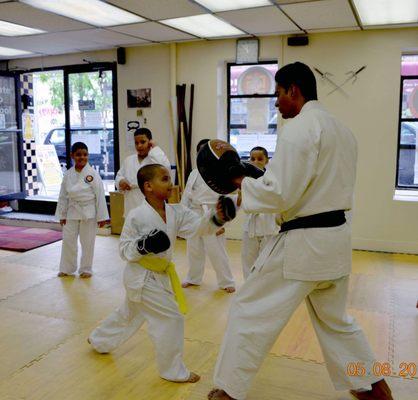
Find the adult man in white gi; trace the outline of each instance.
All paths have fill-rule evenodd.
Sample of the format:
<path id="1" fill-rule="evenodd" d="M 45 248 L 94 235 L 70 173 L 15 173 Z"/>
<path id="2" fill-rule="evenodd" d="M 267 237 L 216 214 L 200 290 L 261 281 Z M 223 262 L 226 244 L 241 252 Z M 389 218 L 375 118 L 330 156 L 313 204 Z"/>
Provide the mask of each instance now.
<path id="1" fill-rule="evenodd" d="M 255 179 L 242 176 L 232 180 L 242 191 L 242 208 L 248 212 L 278 213 L 282 216 L 281 232 L 270 240 L 255 263 L 247 280 L 235 297 L 231 306 L 227 327 L 214 372 L 214 382 L 217 388 L 209 393 L 208 398 L 214 400 L 245 399 L 253 378 L 280 333 L 300 303 L 305 300 L 322 349 L 329 374 L 336 390 L 350 390 L 355 398 L 365 400 L 392 400 L 391 392 L 385 381 L 372 375 L 372 365 L 375 358 L 361 329 L 346 312 L 349 277 L 351 269 L 351 234 L 349 225 L 345 221 L 344 211 L 352 208 L 357 156 L 356 141 L 351 132 L 346 128 L 317 101 L 316 82 L 312 71 L 304 64 L 298 62 L 283 67 L 276 74 L 276 105 L 284 119 L 293 118 L 282 129 L 278 138 L 275 154 L 267 166 L 263 177 Z M 364 376 L 347 376 L 347 364 L 362 363 L 366 372 Z"/>
<path id="2" fill-rule="evenodd" d="M 235 282 L 231 270 L 228 255 L 226 251 L 226 240 L 225 235 L 222 231 L 215 234 L 203 236 L 197 235 L 187 238 L 187 255 L 189 267 L 188 273 L 183 285 L 184 288 L 201 284 L 203 279 L 206 255 L 208 256 L 215 271 L 219 288 L 223 289 L 229 293 L 235 292 Z M 186 186 L 180 203 L 192 210 L 199 215 L 203 215 L 207 211 L 216 207 L 219 195 L 208 187 L 200 175 L 198 169 L 193 169 L 188 178 Z M 202 139 L 197 146 L 197 154 L 201 146 L 208 142 L 210 139 Z"/>
<path id="3" fill-rule="evenodd" d="M 125 159 L 115 178 L 115 183 L 118 190 L 124 194 L 124 217 L 126 217 L 131 210 L 139 206 L 142 202 L 144 197 L 137 185 L 137 172 L 143 166 L 155 163 L 163 165 L 170 171 L 170 162 L 160 147 L 156 145 L 153 140 L 151 131 L 146 128 L 139 128 L 134 133 L 135 146 L 137 153 L 129 156 Z"/>

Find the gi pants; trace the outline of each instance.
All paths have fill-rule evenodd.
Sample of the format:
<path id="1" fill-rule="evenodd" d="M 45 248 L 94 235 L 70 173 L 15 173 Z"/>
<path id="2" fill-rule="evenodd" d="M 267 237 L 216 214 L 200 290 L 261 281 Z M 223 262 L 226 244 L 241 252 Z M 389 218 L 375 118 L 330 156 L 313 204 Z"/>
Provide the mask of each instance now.
<path id="1" fill-rule="evenodd" d="M 160 283 L 156 281 L 152 272 L 148 271 L 143 286 L 133 293 L 132 289 L 128 291 L 123 305 L 108 316 L 90 335 L 89 340 L 94 349 L 100 353 L 107 353 L 112 351 L 131 337 L 142 325 L 146 321 L 148 325 L 148 333 L 155 346 L 158 370 L 161 377 L 167 380 L 180 382 L 189 380 L 190 373 L 183 363 L 184 325 L 184 319 L 178 308 L 177 304 L 174 300 L 173 294 L 164 289 Z"/>
<path id="2" fill-rule="evenodd" d="M 77 271 L 78 251 L 78 238 L 79 236 L 82 252 L 80 263 L 79 273 L 92 273 L 92 265 L 94 253 L 94 247 L 97 229 L 97 222 L 95 218 L 84 220 L 75 220 L 67 219 L 62 231 L 63 233 L 62 250 L 59 271 L 68 274 L 73 274 Z"/>
<path id="3" fill-rule="evenodd" d="M 187 239 L 187 253 L 189 266 L 189 270 L 185 281 L 196 285 L 200 285 L 203 279 L 205 263 L 205 255 L 207 254 L 215 271 L 218 285 L 221 289 L 225 289 L 227 287 L 235 287 L 235 284 L 230 267 L 228 256 L 226 250 L 226 239 L 224 234 L 218 236 L 214 235 L 202 236 L 197 235 Z"/>
<path id="4" fill-rule="evenodd" d="M 366 371 L 371 371 L 375 358 L 361 329 L 346 312 L 349 277 L 345 276 L 336 280 L 324 281 L 307 281 L 283 279 L 283 265 L 284 241 L 281 237 L 276 245 L 274 263 L 270 254 L 264 264 L 252 270 L 247 280 L 232 301 L 228 322 L 215 369 L 214 380 L 216 387 L 223 389 L 232 397 L 239 400 L 245 399 L 253 379 L 278 336 L 300 303 L 305 300 L 315 330 L 322 350 L 330 378 L 337 390 L 358 389 L 379 381 L 382 377 L 352 377 L 347 375 L 347 364 L 351 362 L 363 362 Z"/>
<path id="5" fill-rule="evenodd" d="M 247 279 L 251 269 L 259 255 L 265 244 L 269 241 L 272 236 L 270 235 L 249 237 L 248 231 L 243 231 L 242 242 L 241 257 L 243 273 L 243 276 L 245 280 Z"/>

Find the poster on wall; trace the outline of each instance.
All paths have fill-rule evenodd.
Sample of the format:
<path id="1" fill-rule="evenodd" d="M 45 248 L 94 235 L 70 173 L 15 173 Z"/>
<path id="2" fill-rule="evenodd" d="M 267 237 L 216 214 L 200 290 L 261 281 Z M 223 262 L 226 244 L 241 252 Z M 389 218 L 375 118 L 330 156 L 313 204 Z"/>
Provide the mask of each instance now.
<path id="1" fill-rule="evenodd" d="M 128 108 L 150 108 L 151 106 L 151 88 L 144 88 L 140 89 L 128 89 L 127 92 L 127 98 Z"/>
<path id="2" fill-rule="evenodd" d="M 62 181 L 63 175 L 59 160 L 57 155 L 56 150 L 54 145 L 36 145 L 36 151 L 37 167 L 40 174 L 40 177 L 45 190 L 46 194 L 50 194 L 54 193 L 58 194 L 60 186 Z"/>

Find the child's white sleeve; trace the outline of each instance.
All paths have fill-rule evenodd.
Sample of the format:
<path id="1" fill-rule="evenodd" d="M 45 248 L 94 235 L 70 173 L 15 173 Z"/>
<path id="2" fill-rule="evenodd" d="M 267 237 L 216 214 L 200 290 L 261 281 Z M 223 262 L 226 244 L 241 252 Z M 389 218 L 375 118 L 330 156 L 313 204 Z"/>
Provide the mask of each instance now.
<path id="1" fill-rule="evenodd" d="M 97 182 L 95 187 L 96 203 L 96 217 L 97 221 L 104 221 L 109 220 L 109 216 L 106 201 L 104 188 L 102 180 L 99 174 L 96 174 L 96 176 Z"/>
<path id="2" fill-rule="evenodd" d="M 137 262 L 143 255 L 140 254 L 137 247 L 140 236 L 138 231 L 135 227 L 132 220 L 132 212 L 130 212 L 127 217 L 124 224 L 120 237 L 119 246 L 119 252 L 122 259 L 129 262 Z"/>
<path id="3" fill-rule="evenodd" d="M 177 234 L 179 236 L 186 239 L 192 236 L 197 235 L 202 236 L 214 234 L 221 228 L 213 222 L 212 218 L 214 214 L 213 210 L 208 210 L 201 216 L 189 209 L 179 204 L 179 211 L 182 215 Z"/>
<path id="4" fill-rule="evenodd" d="M 117 174 L 115 178 L 115 184 L 116 188 L 120 191 L 119 184 L 121 180 L 126 179 L 125 174 L 126 176 L 126 161 L 127 163 L 126 159 L 122 164 L 122 165 Z"/>
<path id="5" fill-rule="evenodd" d="M 69 203 L 67 190 L 66 189 L 67 174 L 65 174 L 62 181 L 58 200 L 56 210 L 55 216 L 60 220 L 67 219 L 68 203 Z"/>
<path id="6" fill-rule="evenodd" d="M 162 165 L 167 168 L 170 173 L 171 167 L 170 163 L 166 155 L 163 151 L 159 146 L 155 146 L 149 151 L 148 155 L 151 159 L 153 163 L 161 164 Z"/>

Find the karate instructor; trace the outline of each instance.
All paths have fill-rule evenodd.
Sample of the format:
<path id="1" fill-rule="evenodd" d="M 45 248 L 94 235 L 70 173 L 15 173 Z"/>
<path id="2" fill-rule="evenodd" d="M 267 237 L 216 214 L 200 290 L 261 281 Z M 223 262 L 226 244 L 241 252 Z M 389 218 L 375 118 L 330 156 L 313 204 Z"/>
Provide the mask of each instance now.
<path id="1" fill-rule="evenodd" d="M 276 105 L 284 119 L 290 119 L 279 133 L 275 154 L 267 165 L 265 175 L 258 179 L 243 176 L 230 178 L 242 192 L 242 209 L 252 213 L 278 213 L 281 217 L 281 231 L 266 246 L 255 263 L 248 278 L 233 300 L 226 330 L 214 373 L 215 388 L 207 396 L 213 400 L 245 399 L 256 373 L 282 330 L 300 303 L 305 301 L 322 350 L 329 374 L 336 390 L 349 390 L 354 397 L 361 400 L 392 400 L 391 392 L 385 381 L 372 375 L 372 366 L 375 358 L 361 329 L 346 310 L 351 264 L 351 230 L 345 219 L 345 211 L 352 209 L 356 172 L 357 150 L 356 141 L 352 133 L 317 101 L 316 79 L 310 68 L 302 63 L 297 62 L 285 66 L 276 73 Z M 366 372 L 364 376 L 348 376 L 347 369 L 348 363 L 362 363 Z"/>

